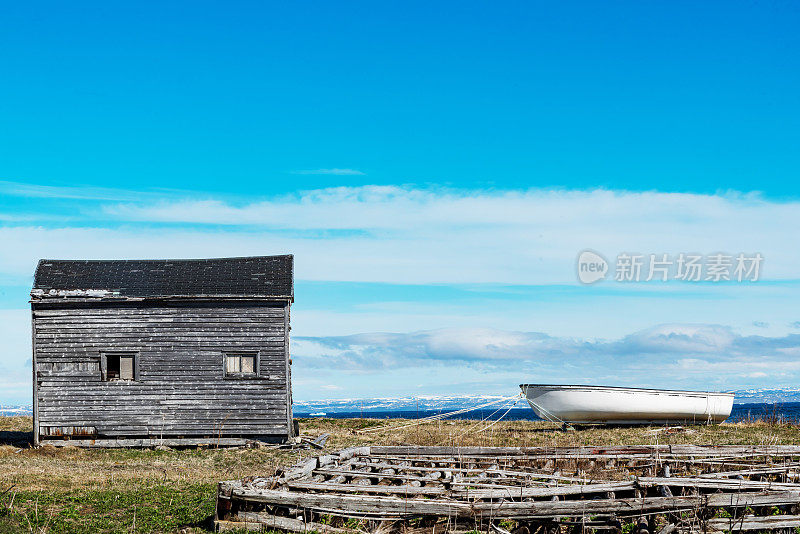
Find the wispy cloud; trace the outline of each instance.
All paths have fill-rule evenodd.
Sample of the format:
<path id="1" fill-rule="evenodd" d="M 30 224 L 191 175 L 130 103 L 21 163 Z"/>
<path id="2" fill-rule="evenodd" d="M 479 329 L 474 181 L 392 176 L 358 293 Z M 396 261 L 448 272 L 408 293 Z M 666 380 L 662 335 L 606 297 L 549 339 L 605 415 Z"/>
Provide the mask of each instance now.
<path id="1" fill-rule="evenodd" d="M 507 372 L 517 369 L 522 373 L 535 369 L 578 368 L 583 376 L 605 376 L 611 370 L 620 382 L 685 381 L 711 375 L 714 382 L 738 383 L 741 379 L 770 377 L 785 380 L 796 378 L 800 370 L 800 334 L 772 337 L 740 335 L 727 326 L 705 324 L 666 324 L 635 332 L 616 340 L 586 339 L 552 336 L 545 333 L 478 329 L 451 328 L 405 333 L 368 333 L 345 336 L 313 337 L 296 337 L 292 349 L 297 365 L 302 368 L 348 369 L 354 372 L 386 372 L 396 369 L 445 365 L 460 368 L 464 366 Z M 546 374 L 540 378 L 549 379 L 553 377 Z"/>
<path id="2" fill-rule="evenodd" d="M 329 175 L 352 176 L 361 176 L 367 174 L 356 169 L 344 168 L 325 168 L 321 169 L 292 171 L 291 174 L 304 175 Z"/>
<path id="3" fill-rule="evenodd" d="M 103 216 L 116 221 L 152 223 L 224 225 L 230 227 L 259 227 L 262 236 L 279 231 L 336 230 L 358 231 L 358 235 L 329 239 L 313 244 L 332 263 L 340 260 L 325 250 L 347 250 L 351 269 L 360 271 L 355 279 L 412 282 L 484 282 L 529 283 L 534 277 L 538 283 L 573 282 L 572 264 L 577 251 L 592 247 L 612 258 L 620 252 L 662 253 L 697 252 L 760 252 L 764 255 L 763 277 L 796 279 L 800 248 L 785 246 L 794 240 L 792 229 L 800 226 L 800 202 L 773 202 L 754 195 L 713 195 L 595 190 L 583 191 L 538 190 L 520 191 L 473 191 L 387 186 L 328 188 L 238 205 L 217 199 L 108 204 Z M 300 238 L 293 245 L 298 251 L 307 247 Z"/>
<path id="4" fill-rule="evenodd" d="M 0 230 L 0 275 L 21 265 L 16 274 L 28 274 L 38 257 L 126 257 L 194 257 L 295 252 L 299 277 L 309 280 L 324 280 L 409 283 L 477 283 L 542 284 L 575 283 L 574 262 L 577 251 L 592 247 L 612 259 L 619 252 L 663 253 L 762 252 L 764 279 L 796 279 L 800 248 L 786 245 L 796 240 L 792 230 L 800 225 L 800 202 L 773 202 L 754 196 L 730 195 L 724 196 L 649 192 L 532 190 L 528 191 L 471 191 L 388 186 L 326 188 L 242 204 L 217 198 L 197 200 L 177 195 L 165 200 L 151 197 L 135 201 L 108 201 L 88 211 L 95 218 L 57 229 L 51 224 L 9 224 Z M 124 197 L 124 192 L 108 196 Z"/>
<path id="5" fill-rule="evenodd" d="M 153 202 L 159 199 L 185 197 L 193 193 L 185 191 L 167 189 L 146 191 L 115 188 L 109 188 L 90 186 L 56 186 L 7 181 L 0 181 L 0 194 L 19 197 L 45 199 L 56 199 L 92 201 L 125 202 Z"/>

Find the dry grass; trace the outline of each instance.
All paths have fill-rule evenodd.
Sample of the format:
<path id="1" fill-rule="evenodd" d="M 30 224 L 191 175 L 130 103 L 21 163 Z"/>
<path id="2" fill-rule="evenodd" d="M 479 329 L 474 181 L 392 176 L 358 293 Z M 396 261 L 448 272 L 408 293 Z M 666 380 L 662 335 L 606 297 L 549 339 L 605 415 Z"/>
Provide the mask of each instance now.
<path id="1" fill-rule="evenodd" d="M 280 451 L 273 449 L 192 449 L 163 451 L 143 450 L 57 448 L 50 446 L 33 449 L 23 444 L 30 441 L 30 417 L 0 418 L 0 488 L 13 484 L 29 490 L 88 488 L 98 488 L 144 482 L 207 483 L 271 472 L 279 465 L 291 463 L 310 452 L 304 451 Z M 473 421 L 442 421 L 398 429 L 364 433 L 358 431 L 387 425 L 398 426 L 409 422 L 404 420 L 344 419 L 302 419 L 301 430 L 306 435 L 332 434 L 326 447 L 333 450 L 355 445 L 388 444 L 510 446 L 556 446 L 676 443 L 725 444 L 800 444 L 800 427 L 792 425 L 771 425 L 761 422 L 692 427 L 682 432 L 656 431 L 656 427 L 638 427 L 616 428 L 602 427 L 563 431 L 555 424 L 527 421 L 504 421 L 483 432 L 475 432 L 482 427 Z"/>
<path id="2" fill-rule="evenodd" d="M 545 422 L 527 421 L 502 421 L 482 432 L 477 432 L 490 423 L 479 424 L 475 421 L 441 421 L 402 428 L 392 428 L 409 424 L 407 420 L 350 419 L 345 420 L 323 418 L 303 420 L 302 431 L 317 435 L 326 432 L 332 434 L 328 446 L 335 448 L 358 445 L 377 444 L 391 445 L 396 444 L 479 446 L 559 446 L 686 443 L 719 445 L 724 444 L 800 444 L 800 426 L 788 424 L 772 424 L 759 420 L 744 423 L 689 427 L 682 430 L 669 430 L 657 427 L 588 427 L 570 431 L 562 431 L 560 425 Z M 388 426 L 387 430 L 371 430 Z"/>
<path id="3" fill-rule="evenodd" d="M 214 492 L 217 481 L 272 473 L 278 465 L 287 465 L 313 452 L 266 449 L 102 450 L 44 447 L 34 450 L 25 444 L 30 442 L 31 419 L 26 417 L 0 417 L 0 494 L 10 487 L 11 491 L 0 497 L 0 532 L 11 532 L 177 532 L 187 525 L 203 533 L 208 526 L 201 521 L 213 513 Z M 786 424 L 775 425 L 757 421 L 746 423 L 692 428 L 685 432 L 657 431 L 653 428 L 590 428 L 564 432 L 551 423 L 523 421 L 501 422 L 484 432 L 476 431 L 485 426 L 469 421 L 444 421 L 367 433 L 357 431 L 384 425 L 399 426 L 409 421 L 358 419 L 340 420 L 324 418 L 301 420 L 303 434 L 331 433 L 326 447 L 333 450 L 355 445 L 388 444 L 514 446 L 571 446 L 578 445 L 687 443 L 710 444 L 800 444 L 800 427 Z M 15 513 L 2 512 L 13 494 Z"/>

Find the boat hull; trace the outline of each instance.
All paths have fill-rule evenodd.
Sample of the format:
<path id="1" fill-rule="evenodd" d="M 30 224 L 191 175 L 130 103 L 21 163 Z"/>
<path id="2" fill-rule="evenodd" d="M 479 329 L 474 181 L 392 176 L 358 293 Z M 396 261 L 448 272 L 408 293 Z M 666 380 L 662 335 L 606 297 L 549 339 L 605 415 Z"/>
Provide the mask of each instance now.
<path id="1" fill-rule="evenodd" d="M 730 416 L 734 395 L 730 393 L 705 392 L 594 386 L 523 384 L 519 387 L 538 416 L 547 420 L 573 423 L 604 424 L 701 424 L 721 423 Z"/>

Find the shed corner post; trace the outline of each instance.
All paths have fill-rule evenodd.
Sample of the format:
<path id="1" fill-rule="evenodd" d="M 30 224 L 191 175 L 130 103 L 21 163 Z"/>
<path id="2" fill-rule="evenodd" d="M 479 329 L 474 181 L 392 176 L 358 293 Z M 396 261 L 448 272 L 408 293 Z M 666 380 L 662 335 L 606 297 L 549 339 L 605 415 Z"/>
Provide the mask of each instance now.
<path id="1" fill-rule="evenodd" d="M 293 407 L 291 377 L 292 371 L 290 349 L 290 312 L 291 302 L 287 300 L 284 309 L 284 318 L 285 354 L 284 354 L 286 373 L 286 404 L 287 426 L 287 440 L 295 437 L 293 413 Z"/>
<path id="2" fill-rule="evenodd" d="M 31 366 L 32 364 L 32 405 L 33 443 L 34 447 L 40 446 L 39 423 L 38 391 L 37 368 L 36 332 L 36 326 L 35 307 L 31 303 L 31 319 L 32 353 Z"/>

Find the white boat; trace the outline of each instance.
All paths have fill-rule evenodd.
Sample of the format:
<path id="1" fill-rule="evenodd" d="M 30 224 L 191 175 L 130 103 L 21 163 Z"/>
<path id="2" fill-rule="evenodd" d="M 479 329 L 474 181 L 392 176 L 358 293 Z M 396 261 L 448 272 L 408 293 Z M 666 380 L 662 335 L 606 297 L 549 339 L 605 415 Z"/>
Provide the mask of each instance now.
<path id="1" fill-rule="evenodd" d="M 721 423 L 731 414 L 734 393 L 686 391 L 581 385 L 520 384 L 522 391 L 531 407 L 538 416 L 545 420 L 570 423 L 619 424 L 702 424 Z"/>

